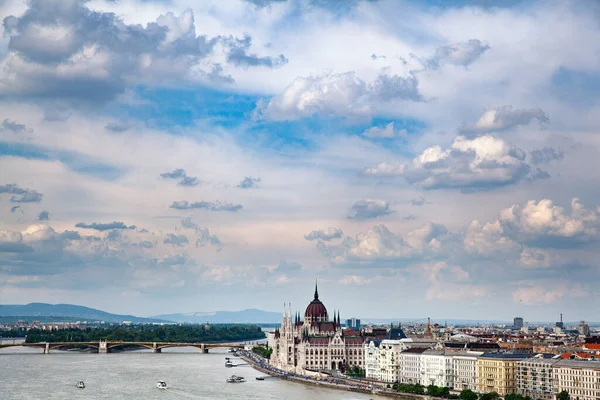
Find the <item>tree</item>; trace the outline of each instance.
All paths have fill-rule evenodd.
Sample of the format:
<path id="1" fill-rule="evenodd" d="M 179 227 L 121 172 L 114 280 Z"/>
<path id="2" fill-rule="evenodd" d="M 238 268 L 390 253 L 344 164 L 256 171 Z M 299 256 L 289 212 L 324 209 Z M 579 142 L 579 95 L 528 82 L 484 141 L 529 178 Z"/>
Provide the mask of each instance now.
<path id="1" fill-rule="evenodd" d="M 490 393 L 485 393 L 480 396 L 479 400 L 495 400 L 499 399 L 500 395 L 496 392 L 488 392 Z"/>
<path id="2" fill-rule="evenodd" d="M 427 394 L 431 396 L 438 396 L 439 394 L 439 388 L 435 385 L 431 384 L 427 386 Z"/>
<path id="3" fill-rule="evenodd" d="M 565 390 L 564 390 L 559 393 L 558 394 L 556 398 L 558 399 L 556 400 L 570 400 L 570 396 L 568 392 Z"/>
<path id="4" fill-rule="evenodd" d="M 465 389 L 461 391 L 459 396 L 461 400 L 476 400 L 478 399 L 478 395 L 476 393 L 469 389 Z"/>

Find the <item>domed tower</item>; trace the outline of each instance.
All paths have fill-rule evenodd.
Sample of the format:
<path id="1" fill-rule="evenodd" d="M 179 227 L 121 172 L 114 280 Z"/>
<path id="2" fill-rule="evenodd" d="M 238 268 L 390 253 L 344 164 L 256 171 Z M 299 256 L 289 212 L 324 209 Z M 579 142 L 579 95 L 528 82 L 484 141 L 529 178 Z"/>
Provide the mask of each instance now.
<path id="1" fill-rule="evenodd" d="M 317 284 L 315 284 L 315 289 L 314 298 L 311 302 L 307 307 L 305 312 L 304 319 L 305 324 L 310 324 L 328 321 L 328 315 L 327 310 L 323 303 L 319 300 L 318 289 Z"/>

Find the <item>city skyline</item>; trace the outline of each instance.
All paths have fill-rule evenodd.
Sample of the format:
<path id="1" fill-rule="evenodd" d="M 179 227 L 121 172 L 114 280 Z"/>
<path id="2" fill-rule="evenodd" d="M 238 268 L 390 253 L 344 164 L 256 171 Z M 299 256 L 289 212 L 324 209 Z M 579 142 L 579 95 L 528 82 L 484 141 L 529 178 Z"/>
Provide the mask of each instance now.
<path id="1" fill-rule="evenodd" d="M 565 321 L 594 320 L 599 284 L 600 197 L 599 172 L 600 80 L 599 6 L 591 1 L 512 1 L 494 5 L 480 0 L 431 1 L 213 0 L 90 0 L 0 1 L 0 304 L 65 303 L 82 305 L 120 314 L 147 315 L 254 308 L 278 312 L 283 302 L 304 306 L 318 277 L 320 295 L 330 310 L 340 310 L 345 318 L 426 318 L 557 321 L 561 312 Z"/>

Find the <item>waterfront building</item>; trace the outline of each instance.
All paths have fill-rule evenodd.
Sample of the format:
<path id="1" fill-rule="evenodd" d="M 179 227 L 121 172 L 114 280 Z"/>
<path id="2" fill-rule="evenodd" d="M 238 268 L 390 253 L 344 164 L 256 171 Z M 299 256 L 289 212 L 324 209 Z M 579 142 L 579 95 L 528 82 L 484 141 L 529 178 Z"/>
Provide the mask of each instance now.
<path id="1" fill-rule="evenodd" d="M 376 339 L 366 339 L 363 352 L 364 356 L 365 378 L 379 380 L 381 379 L 380 372 L 379 363 L 379 352 L 380 340 Z"/>
<path id="2" fill-rule="evenodd" d="M 600 398 L 600 361 L 561 360 L 552 365 L 553 383 L 554 393 L 557 394 L 564 390 L 568 392 L 571 399 L 584 400 L 596 400 Z"/>
<path id="3" fill-rule="evenodd" d="M 399 382 L 400 366 L 400 353 L 407 347 L 399 340 L 394 340 L 386 339 L 381 342 L 378 354 L 379 378 L 382 382 L 394 383 Z"/>
<path id="4" fill-rule="evenodd" d="M 425 386 L 434 385 L 440 387 L 446 387 L 451 388 L 453 385 L 453 361 L 451 355 L 447 355 L 445 351 L 441 350 L 425 350 L 420 356 L 421 384 Z"/>
<path id="5" fill-rule="evenodd" d="M 306 308 L 303 321 L 298 313 L 292 316 L 291 305 L 284 307 L 281 326 L 268 336 L 268 344 L 273 350 L 270 361 L 271 365 L 277 368 L 302 374 L 307 371 L 336 370 L 345 371 L 347 368 L 357 366 L 364 370 L 364 343 L 365 339 L 359 332 L 341 328 L 339 313 L 330 320 L 326 307 L 319 299 L 318 288 L 315 287 L 314 298 Z"/>
<path id="6" fill-rule="evenodd" d="M 517 393 L 524 396 L 528 396 L 537 400 L 552 400 L 554 397 L 553 372 L 553 366 L 559 362 L 560 358 L 552 354 L 539 354 L 533 357 L 518 361 L 517 366 Z"/>
<path id="7" fill-rule="evenodd" d="M 452 354 L 454 377 L 453 388 L 458 391 L 468 389 L 477 392 L 477 358 L 485 353 L 482 352 L 470 351 L 466 351 Z"/>
<path id="8" fill-rule="evenodd" d="M 416 384 L 421 382 L 421 354 L 427 350 L 427 348 L 419 347 L 414 347 L 405 350 L 400 353 L 400 367 L 399 378 L 401 383 Z"/>
<path id="9" fill-rule="evenodd" d="M 518 361 L 530 357 L 526 354 L 512 353 L 488 353 L 480 356 L 477 361 L 477 391 L 482 393 L 485 392 L 496 392 L 502 396 L 516 392 L 516 371 Z"/>

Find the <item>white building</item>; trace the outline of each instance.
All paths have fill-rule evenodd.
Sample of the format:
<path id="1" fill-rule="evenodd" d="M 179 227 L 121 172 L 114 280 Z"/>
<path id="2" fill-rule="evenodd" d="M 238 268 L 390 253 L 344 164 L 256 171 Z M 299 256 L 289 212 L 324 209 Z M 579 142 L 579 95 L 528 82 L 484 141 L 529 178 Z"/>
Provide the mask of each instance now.
<path id="1" fill-rule="evenodd" d="M 414 347 L 415 348 L 410 348 L 400 353 L 400 367 L 399 378 L 401 383 L 416 384 L 421 382 L 421 354 L 427 350 L 426 348 Z"/>
<path id="2" fill-rule="evenodd" d="M 516 388 L 518 394 L 540 400 L 551 400 L 554 398 L 553 369 L 552 367 L 560 361 L 560 358 L 553 358 L 557 356 L 540 354 L 530 358 L 517 362 L 517 379 Z"/>
<path id="3" fill-rule="evenodd" d="M 399 382 L 400 366 L 400 353 L 407 348 L 400 340 L 392 340 L 386 339 L 381 342 L 378 353 L 379 379 L 384 382 L 392 383 Z"/>
<path id="4" fill-rule="evenodd" d="M 468 351 L 461 353 L 453 353 L 452 355 L 454 376 L 453 385 L 454 389 L 458 391 L 469 389 L 473 391 L 477 391 L 477 358 L 484 353 L 482 352 Z"/>
<path id="5" fill-rule="evenodd" d="M 595 400 L 600 399 L 600 361 L 561 360 L 552 365 L 553 383 L 554 393 L 557 394 L 564 390 L 568 392 L 571 399 L 584 400 Z"/>
<path id="6" fill-rule="evenodd" d="M 453 387 L 454 376 L 453 369 L 453 360 L 451 355 L 447 355 L 445 351 L 435 350 L 427 350 L 421 354 L 420 358 L 421 384 L 425 386 L 432 385 L 449 388 Z"/>
<path id="7" fill-rule="evenodd" d="M 375 339 L 368 339 L 365 343 L 364 349 L 363 353 L 365 358 L 364 362 L 365 368 L 365 378 L 381 380 L 378 358 L 379 358 L 379 349 L 380 341 Z"/>

